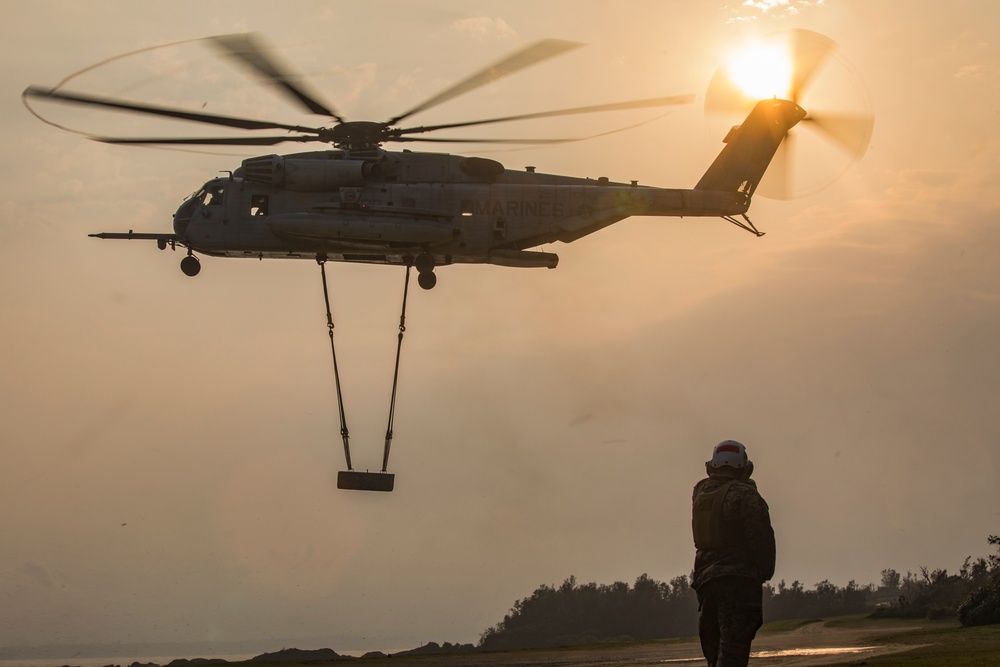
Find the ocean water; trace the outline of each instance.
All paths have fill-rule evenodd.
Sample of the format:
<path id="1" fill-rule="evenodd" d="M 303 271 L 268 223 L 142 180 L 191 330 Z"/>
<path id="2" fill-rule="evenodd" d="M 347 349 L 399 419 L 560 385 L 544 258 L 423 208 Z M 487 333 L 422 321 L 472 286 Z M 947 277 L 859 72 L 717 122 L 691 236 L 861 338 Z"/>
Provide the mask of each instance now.
<path id="1" fill-rule="evenodd" d="M 41 652 L 43 657 L 33 657 L 29 655 L 13 658 L 0 658 L 0 667 L 105 667 L 111 665 L 127 667 L 133 663 L 147 664 L 151 663 L 164 666 L 177 659 L 221 659 L 231 662 L 246 661 L 265 652 L 273 652 L 292 647 L 295 643 L 283 644 L 279 642 L 272 646 L 250 653 L 231 653 L 227 654 L 201 653 L 196 650 L 167 655 L 143 653 L 140 649 L 123 649 L 119 651 L 106 651 L 104 655 L 97 655 L 91 652 L 75 655 L 56 655 L 52 650 Z M 389 654 L 413 649 L 416 645 L 396 648 L 376 648 L 334 649 L 339 655 L 359 657 L 370 651 L 379 651 Z"/>
<path id="2" fill-rule="evenodd" d="M 130 652 L 123 652 L 115 655 L 78 657 L 70 656 L 5 659 L 0 659 L 0 667 L 60 667 L 67 665 L 74 667 L 104 667 L 108 665 L 117 665 L 121 667 L 126 667 L 135 662 L 143 664 L 150 663 L 165 665 L 174 660 L 180 658 L 195 659 L 193 658 L 222 659 L 234 662 L 248 660 L 259 653 L 250 654 L 171 656 L 144 655 Z"/>
<path id="3" fill-rule="evenodd" d="M 160 665 L 165 665 L 171 661 L 180 658 L 185 658 L 189 659 L 200 658 L 212 659 L 219 658 L 233 662 L 249 659 L 261 653 L 253 653 L 226 655 L 194 655 L 190 656 L 170 655 L 145 655 L 124 651 L 115 655 L 78 657 L 68 656 L 37 658 L 22 658 L 0 659 L 0 667 L 61 667 L 66 664 L 75 667 L 103 667 L 107 665 L 119 665 L 119 667 L 127 667 L 134 662 L 145 664 L 150 662 Z"/>

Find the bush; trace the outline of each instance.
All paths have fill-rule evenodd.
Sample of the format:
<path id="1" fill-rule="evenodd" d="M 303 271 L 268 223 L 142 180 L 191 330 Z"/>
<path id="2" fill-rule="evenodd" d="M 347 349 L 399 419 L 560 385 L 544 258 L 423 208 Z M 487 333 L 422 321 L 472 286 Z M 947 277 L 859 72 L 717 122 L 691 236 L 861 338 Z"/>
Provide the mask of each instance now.
<path id="1" fill-rule="evenodd" d="M 989 561 L 983 564 L 985 567 L 981 568 L 980 575 L 988 573 L 989 577 L 985 583 L 971 593 L 958 609 L 959 621 L 965 626 L 983 625 L 1000 623 L 1000 553 L 989 556 Z M 990 535 L 988 539 L 989 543 L 1000 548 L 1000 536 Z"/>
<path id="2" fill-rule="evenodd" d="M 888 618 L 921 619 L 928 616 L 928 609 L 924 607 L 913 607 L 909 606 L 905 607 L 891 606 L 893 607 L 881 607 L 872 612 L 868 617 L 873 619 Z"/>
<path id="3" fill-rule="evenodd" d="M 959 608 L 958 612 L 959 620 L 964 626 L 974 626 L 1000 623 L 1000 571 L 993 576 L 990 582 L 973 592 Z"/>

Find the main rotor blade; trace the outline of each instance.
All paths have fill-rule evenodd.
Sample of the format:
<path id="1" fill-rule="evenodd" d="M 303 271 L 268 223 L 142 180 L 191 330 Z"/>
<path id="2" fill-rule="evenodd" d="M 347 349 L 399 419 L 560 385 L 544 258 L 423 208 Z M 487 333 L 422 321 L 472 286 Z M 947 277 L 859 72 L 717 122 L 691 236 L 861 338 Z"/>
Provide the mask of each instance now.
<path id="1" fill-rule="evenodd" d="M 523 139 L 463 138 L 435 138 L 400 136 L 386 139 L 387 141 L 404 142 L 449 143 L 472 143 L 495 144 L 531 144 L 538 145 L 567 143 L 583 141 L 618 133 L 648 124 L 658 120 L 670 112 L 667 112 L 649 119 L 623 127 L 583 137 L 555 139 Z"/>
<path id="2" fill-rule="evenodd" d="M 695 95 L 682 95 L 684 96 L 665 97 L 566 109 L 509 116 L 473 121 L 409 128 L 394 131 L 393 136 L 422 133 L 440 130 L 513 121 L 598 112 L 668 106 L 693 103 Z"/>
<path id="3" fill-rule="evenodd" d="M 874 123 L 873 116 L 869 114 L 810 114 L 802 120 L 811 122 L 809 126 L 821 131 L 828 138 L 851 155 L 853 159 L 860 159 L 865 153 L 870 142 Z"/>
<path id="4" fill-rule="evenodd" d="M 257 137 L 205 138 L 121 138 L 94 136 L 88 136 L 90 140 L 111 144 L 138 145 L 234 145 L 257 146 L 268 146 L 286 142 L 305 142 L 320 141 L 316 136 L 287 135 L 283 136 Z"/>
<path id="5" fill-rule="evenodd" d="M 584 45 L 580 43 L 560 40 L 548 39 L 532 44 L 500 60 L 450 87 L 402 114 L 386 121 L 385 125 L 393 125 L 410 116 L 433 107 L 468 92 L 567 51 Z"/>
<path id="6" fill-rule="evenodd" d="M 242 33 L 209 37 L 208 41 L 215 46 L 225 55 L 265 77 L 288 97 L 306 108 L 310 112 L 334 118 L 338 122 L 345 122 L 332 109 L 318 100 L 316 94 L 307 90 L 304 84 L 296 82 L 304 78 L 292 73 L 290 69 L 282 63 L 259 35 L 252 33 Z"/>
<path id="7" fill-rule="evenodd" d="M 792 67 L 791 88 L 790 97 L 793 102 L 799 103 L 804 91 L 808 86 L 814 74 L 837 47 L 836 42 L 822 34 L 803 29 L 794 29 L 789 36 L 789 44 Z"/>
<path id="8" fill-rule="evenodd" d="M 313 128 L 263 121 L 195 112 L 172 108 L 138 104 L 109 98 L 41 88 L 32 86 L 23 91 L 24 96 L 90 106 L 97 106 L 127 111 L 242 129 L 281 129 L 300 132 L 318 132 Z"/>

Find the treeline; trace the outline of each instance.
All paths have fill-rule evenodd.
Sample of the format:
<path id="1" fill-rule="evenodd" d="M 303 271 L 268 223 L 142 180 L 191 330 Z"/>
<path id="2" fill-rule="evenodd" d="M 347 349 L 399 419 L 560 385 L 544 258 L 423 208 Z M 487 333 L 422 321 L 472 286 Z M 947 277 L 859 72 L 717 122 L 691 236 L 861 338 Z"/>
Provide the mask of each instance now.
<path id="1" fill-rule="evenodd" d="M 543 585 L 526 598 L 517 601 L 501 622 L 487 629 L 480 637 L 479 650 L 494 650 L 562 646 L 615 641 L 636 641 L 697 634 L 697 599 L 687 576 L 678 576 L 663 584 L 643 574 L 630 586 L 622 581 L 610 585 L 578 584 L 575 577 L 569 577 L 559 587 Z M 763 598 L 765 622 L 866 613 L 881 617 L 894 616 L 933 618 L 958 615 L 963 624 L 1000 623 L 1000 554 L 974 560 L 968 557 L 957 574 L 923 568 L 918 575 L 908 571 L 904 576 L 892 569 L 883 570 L 881 585 L 859 585 L 853 580 L 841 588 L 825 580 L 808 590 L 799 581 L 765 585 Z M 989 536 L 989 543 L 1000 548 L 1000 536 Z"/>
<path id="2" fill-rule="evenodd" d="M 873 599 L 877 592 L 873 585 L 859 586 L 853 579 L 845 587 L 838 587 L 827 580 L 818 583 L 811 589 L 806 589 L 798 580 L 787 586 L 783 579 L 776 585 L 766 584 L 763 591 L 764 617 L 766 622 L 863 613 L 874 608 Z"/>
<path id="3" fill-rule="evenodd" d="M 998 553 L 973 561 L 969 556 L 956 574 L 950 574 L 944 569 L 929 570 L 922 567 L 919 576 L 909 571 L 903 576 L 891 569 L 882 571 L 882 599 L 872 616 L 877 617 L 937 618 L 957 615 L 962 625 L 979 625 L 1000 623 L 1000 536 L 991 535 L 988 539 L 989 544 L 998 547 Z"/>
<path id="4" fill-rule="evenodd" d="M 485 631 L 480 637 L 479 648 L 486 650 L 498 650 L 575 645 L 611 641 L 627 641 L 691 635 L 697 632 L 697 600 L 686 576 L 675 577 L 668 583 L 657 582 L 644 573 L 631 586 L 621 581 L 607 586 L 591 583 L 580 585 L 572 575 L 558 587 L 542 585 L 530 597 L 517 601 L 501 622 Z"/>

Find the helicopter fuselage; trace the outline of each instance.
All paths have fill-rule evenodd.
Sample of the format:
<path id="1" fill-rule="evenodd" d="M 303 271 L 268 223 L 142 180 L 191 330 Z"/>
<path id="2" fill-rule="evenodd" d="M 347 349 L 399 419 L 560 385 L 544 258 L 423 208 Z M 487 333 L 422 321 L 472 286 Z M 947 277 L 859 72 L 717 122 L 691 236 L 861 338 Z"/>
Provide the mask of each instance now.
<path id="1" fill-rule="evenodd" d="M 537 173 L 530 167 L 523 171 L 508 170 L 494 160 L 437 153 L 393 152 L 377 149 L 356 154 L 342 149 L 249 158 L 230 177 L 211 180 L 180 207 L 174 216 L 175 239 L 193 251 L 212 256 L 266 258 L 297 258 L 387 264 L 410 264 L 418 254 L 430 253 L 436 266 L 457 263 L 487 263 L 507 266 L 555 268 L 557 255 L 527 249 L 556 241 L 571 242 L 630 216 L 730 216 L 743 214 L 750 204 L 746 193 L 691 189 L 668 189 L 608 181 Z"/>

